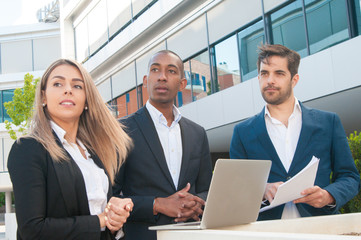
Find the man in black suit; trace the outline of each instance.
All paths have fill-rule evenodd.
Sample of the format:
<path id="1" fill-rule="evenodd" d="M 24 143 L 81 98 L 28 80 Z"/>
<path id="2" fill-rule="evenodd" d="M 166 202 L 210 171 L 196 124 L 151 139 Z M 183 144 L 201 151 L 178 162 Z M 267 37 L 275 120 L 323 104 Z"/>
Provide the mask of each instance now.
<path id="1" fill-rule="evenodd" d="M 173 52 L 164 50 L 153 55 L 149 62 L 148 75 L 144 76 L 143 85 L 148 91 L 149 99 L 144 107 L 128 117 L 121 120 L 134 142 L 134 148 L 122 166 L 115 180 L 114 193 L 131 198 L 134 203 L 134 208 L 124 228 L 126 240 L 156 239 L 156 232 L 148 230 L 148 226 L 167 224 L 192 220 L 199 220 L 208 191 L 212 173 L 212 167 L 207 136 L 204 129 L 197 124 L 181 116 L 180 111 L 173 105 L 177 93 L 185 88 L 187 84 L 184 74 L 184 68 L 183 63 L 179 56 Z"/>

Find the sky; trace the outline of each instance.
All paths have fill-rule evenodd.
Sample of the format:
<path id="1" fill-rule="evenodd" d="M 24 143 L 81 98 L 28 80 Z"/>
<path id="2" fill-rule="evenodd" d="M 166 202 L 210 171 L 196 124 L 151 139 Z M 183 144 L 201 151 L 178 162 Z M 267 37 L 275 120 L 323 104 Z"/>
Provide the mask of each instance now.
<path id="1" fill-rule="evenodd" d="M 38 23 L 37 15 L 36 14 L 38 9 L 42 8 L 46 5 L 53 1 L 51 0 L 0 0 L 0 27 L 19 25 Z"/>

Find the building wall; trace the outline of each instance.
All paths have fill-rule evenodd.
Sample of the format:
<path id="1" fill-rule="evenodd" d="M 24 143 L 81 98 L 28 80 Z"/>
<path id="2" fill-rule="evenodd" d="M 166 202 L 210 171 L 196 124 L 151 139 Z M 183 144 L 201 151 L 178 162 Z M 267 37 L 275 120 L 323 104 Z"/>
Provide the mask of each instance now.
<path id="1" fill-rule="evenodd" d="M 6 113 L 3 103 L 12 100 L 14 89 L 19 88 L 23 86 L 25 74 L 30 73 L 36 78 L 41 77 L 46 68 L 55 60 L 61 57 L 60 44 L 60 25 L 56 23 L 38 23 L 40 24 L 23 25 L 0 28 L 0 100 L 1 104 L 0 119 L 0 174 L 7 171 L 7 160 L 8 154 L 14 141 L 9 136 L 5 128 L 4 120 L 11 120 Z"/>
<path id="2" fill-rule="evenodd" d="M 113 9 L 111 0 L 86 1 L 78 0 L 76 4 L 62 6 L 62 33 L 73 32 L 62 36 L 62 43 L 75 39 L 75 43 L 63 49 L 64 56 L 75 56 L 91 73 L 105 101 L 113 105 L 114 113 L 118 118 L 132 113 L 144 104 L 147 97 L 142 85 L 143 77 L 147 72 L 147 64 L 151 55 L 160 49 L 169 49 L 179 54 L 185 63 L 185 74 L 188 81 L 187 88 L 179 94 L 175 102 L 181 109 L 183 115 L 202 125 L 207 130 L 212 152 L 227 152 L 234 124 L 254 115 L 262 109 L 264 103 L 259 92 L 256 63 L 258 45 L 267 42 L 282 44 L 299 52 L 302 58 L 300 69 L 301 80 L 295 90 L 296 96 L 302 101 L 311 105 L 321 98 L 338 95 L 338 93 L 360 88 L 361 84 L 357 72 L 357 58 L 360 54 L 361 44 L 359 35 L 361 31 L 360 0 L 316 0 L 312 1 L 260 0 L 251 1 L 243 0 L 169 0 L 145 1 L 141 4 L 143 8 L 137 16 L 122 14 L 134 1 L 123 2 L 122 8 Z M 96 26 L 92 19 L 96 13 L 114 19 L 125 16 L 125 20 L 114 25 L 114 21 L 100 21 Z M 361 125 L 350 124 L 345 127 L 349 133 L 352 125 L 352 130 L 361 130 Z M 341 109 L 323 104 L 321 108 L 337 112 Z M 349 115 L 343 114 L 340 120 L 350 119 Z"/>

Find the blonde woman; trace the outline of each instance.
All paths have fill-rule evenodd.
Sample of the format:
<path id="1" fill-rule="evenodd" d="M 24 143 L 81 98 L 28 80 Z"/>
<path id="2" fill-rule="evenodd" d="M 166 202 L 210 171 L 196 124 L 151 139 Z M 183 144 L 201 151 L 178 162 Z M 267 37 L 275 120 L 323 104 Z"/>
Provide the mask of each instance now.
<path id="1" fill-rule="evenodd" d="M 61 59 L 54 62 L 45 72 L 37 89 L 35 103 L 35 109 L 29 134 L 15 142 L 9 155 L 8 168 L 13 185 L 18 229 L 17 237 L 19 240 L 36 239 L 68 240 L 73 239 L 113 239 L 123 225 L 133 207 L 133 202 L 129 199 L 111 198 L 112 194 L 111 188 L 115 174 L 126 157 L 132 144 L 130 139 L 105 105 L 90 75 L 81 65 L 74 61 L 65 59 Z"/>

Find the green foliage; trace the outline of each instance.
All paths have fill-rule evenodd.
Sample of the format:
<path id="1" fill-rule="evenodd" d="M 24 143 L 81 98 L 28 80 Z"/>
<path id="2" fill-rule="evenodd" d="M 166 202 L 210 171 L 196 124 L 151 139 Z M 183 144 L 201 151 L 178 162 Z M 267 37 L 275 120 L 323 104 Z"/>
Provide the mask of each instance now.
<path id="1" fill-rule="evenodd" d="M 36 86 L 40 78 L 34 79 L 33 75 L 27 73 L 24 78 L 24 88 L 17 88 L 14 92 L 13 100 L 8 102 L 4 103 L 7 113 L 13 122 L 5 121 L 5 126 L 9 133 L 11 138 L 15 140 L 17 139 L 17 132 L 22 135 L 26 134 L 27 129 L 28 129 L 33 110 L 33 105 L 35 98 L 35 94 Z"/>
<path id="2" fill-rule="evenodd" d="M 5 204 L 5 193 L 1 192 L 0 195 L 0 207 L 4 206 Z"/>
<path id="3" fill-rule="evenodd" d="M 206 83 L 208 88 L 207 95 L 211 95 L 212 94 L 211 81 L 210 81 Z M 219 86 L 218 82 L 215 82 L 215 87 L 217 93 L 219 90 Z"/>
<path id="4" fill-rule="evenodd" d="M 354 161 L 359 173 L 361 173 L 361 132 L 359 133 L 358 134 L 356 130 L 353 134 L 352 132 L 348 138 L 348 140 L 349 144 Z M 351 200 L 345 205 L 341 208 L 341 212 L 344 213 L 361 212 L 361 193 L 359 190 L 359 193 Z"/>

